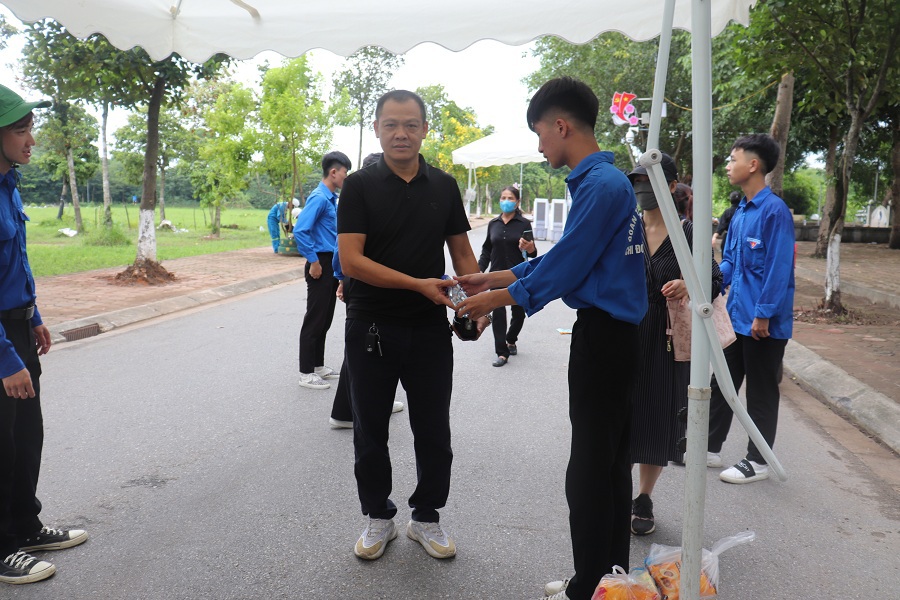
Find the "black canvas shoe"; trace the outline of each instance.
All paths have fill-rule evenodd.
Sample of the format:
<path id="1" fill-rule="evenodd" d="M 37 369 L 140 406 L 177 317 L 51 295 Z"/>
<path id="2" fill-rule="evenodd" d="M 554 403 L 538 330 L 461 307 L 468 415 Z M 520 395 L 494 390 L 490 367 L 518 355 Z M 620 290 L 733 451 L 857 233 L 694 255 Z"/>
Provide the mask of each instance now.
<path id="1" fill-rule="evenodd" d="M 20 550 L 6 557 L 0 564 L 0 582 L 11 584 L 23 584 L 36 582 L 51 577 L 57 569 L 53 564 L 38 559 Z"/>
<path id="2" fill-rule="evenodd" d="M 85 542 L 88 538 L 86 531 L 78 529 L 65 530 L 52 528 L 44 526 L 41 530 L 32 534 L 19 539 L 20 551 L 33 551 L 58 550 L 72 547 Z"/>
<path id="3" fill-rule="evenodd" d="M 639 536 L 651 534 L 655 529 L 655 525 L 653 513 L 653 504 L 651 498 L 646 494 L 640 494 L 633 502 L 631 526 L 631 532 L 635 535 Z"/>

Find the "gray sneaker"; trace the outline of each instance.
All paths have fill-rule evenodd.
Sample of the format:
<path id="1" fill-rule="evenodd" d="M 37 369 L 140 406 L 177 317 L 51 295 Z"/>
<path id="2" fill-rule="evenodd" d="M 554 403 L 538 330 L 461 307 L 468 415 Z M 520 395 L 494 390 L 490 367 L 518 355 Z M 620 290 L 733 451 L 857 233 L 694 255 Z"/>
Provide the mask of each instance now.
<path id="1" fill-rule="evenodd" d="M 354 548 L 355 555 L 366 560 L 374 560 L 380 558 L 384 552 L 389 542 L 397 537 L 398 533 L 393 519 L 380 519 L 370 518 L 369 523 L 357 542 Z"/>
<path id="2" fill-rule="evenodd" d="M 315 373 L 300 373 L 299 386 L 314 389 L 326 389 L 330 388 L 330 384 L 322 379 L 320 376 Z"/>
<path id="3" fill-rule="evenodd" d="M 339 378 L 340 374 L 339 372 L 327 366 L 320 366 L 314 368 L 314 373 L 323 379 L 335 379 Z"/>
<path id="4" fill-rule="evenodd" d="M 569 578 L 559 581 L 553 581 L 546 584 L 544 590 L 546 596 L 551 597 L 564 592 L 567 588 L 570 580 Z"/>
<path id="5" fill-rule="evenodd" d="M 723 461 L 720 453 L 712 452 L 707 451 L 707 468 L 719 468 L 723 467 Z"/>
<path id="6" fill-rule="evenodd" d="M 456 548 L 455 543 L 449 535 L 445 532 L 440 523 L 410 520 L 407 529 L 407 537 L 420 543 L 428 554 L 435 558 L 443 559 L 455 556 L 456 552 Z"/>

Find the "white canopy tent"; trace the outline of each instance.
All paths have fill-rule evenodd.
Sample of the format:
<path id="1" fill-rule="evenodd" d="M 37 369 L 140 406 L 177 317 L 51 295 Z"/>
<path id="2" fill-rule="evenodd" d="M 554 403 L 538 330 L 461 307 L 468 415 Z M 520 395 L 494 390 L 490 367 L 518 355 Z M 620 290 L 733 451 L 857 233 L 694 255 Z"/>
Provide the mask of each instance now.
<path id="1" fill-rule="evenodd" d="M 548 3 L 543 0 L 494 0 L 488 10 L 482 0 L 458 0 L 452 4 L 414 0 L 346 0 L 339 5 L 279 0 L 0 0 L 21 20 L 28 22 L 51 16 L 78 37 L 100 32 L 119 48 L 144 47 L 155 60 L 176 52 L 188 60 L 202 61 L 218 51 L 243 60 L 269 49 L 295 57 L 311 49 L 322 48 L 347 56 L 364 45 L 377 45 L 400 54 L 422 42 L 433 42 L 458 51 L 480 39 L 493 39 L 516 46 L 545 35 L 555 35 L 575 43 L 585 43 L 604 31 L 619 31 L 639 41 L 662 34 L 654 90 L 648 151 L 640 160 L 651 170 L 651 180 L 658 196 L 668 195 L 659 162 L 658 137 L 671 30 L 677 28 L 692 32 L 694 188 L 694 235 L 700 240 L 711 238 L 711 200 L 712 172 L 700 166 L 712 165 L 711 38 L 733 20 L 747 25 L 753 0 L 636 0 L 628 4 L 613 0 L 570 0 L 564 3 Z M 682 598 L 699 599 L 700 567 L 706 476 L 705 458 L 709 404 L 709 360 L 730 404 L 778 478 L 784 479 L 784 471 L 737 400 L 711 320 L 709 279 L 711 249 L 707 243 L 694 245 L 693 263 L 672 202 L 659 203 L 699 318 L 693 320 L 692 354 L 683 534 Z"/>
<path id="2" fill-rule="evenodd" d="M 526 128 L 504 132 L 494 133 L 452 151 L 452 159 L 455 164 L 463 165 L 469 169 L 536 162 L 545 162 L 545 158 L 537 149 L 537 138 L 535 134 Z"/>
<path id="3" fill-rule="evenodd" d="M 537 150 L 537 139 L 534 133 L 525 128 L 521 128 L 504 132 L 494 133 L 454 150 L 451 155 L 454 164 L 464 165 L 468 170 L 468 188 L 473 189 L 477 184 L 475 177 L 475 169 L 480 168 L 516 164 L 520 164 L 520 171 L 519 184 L 522 184 L 524 163 L 543 162 L 547 159 Z"/>

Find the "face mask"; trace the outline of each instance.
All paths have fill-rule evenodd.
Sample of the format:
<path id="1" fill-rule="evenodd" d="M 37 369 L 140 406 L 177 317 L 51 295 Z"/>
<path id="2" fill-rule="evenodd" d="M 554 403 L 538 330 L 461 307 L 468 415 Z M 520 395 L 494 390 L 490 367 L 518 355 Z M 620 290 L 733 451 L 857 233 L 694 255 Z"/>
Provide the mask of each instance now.
<path id="1" fill-rule="evenodd" d="M 510 213 L 514 211 L 516 206 L 516 202 L 509 200 L 500 200 L 499 205 L 502 212 L 506 213 Z"/>
<path id="2" fill-rule="evenodd" d="M 636 198 L 641 209 L 645 211 L 658 208 L 658 203 L 654 193 L 650 181 L 642 181 L 633 183 Z"/>

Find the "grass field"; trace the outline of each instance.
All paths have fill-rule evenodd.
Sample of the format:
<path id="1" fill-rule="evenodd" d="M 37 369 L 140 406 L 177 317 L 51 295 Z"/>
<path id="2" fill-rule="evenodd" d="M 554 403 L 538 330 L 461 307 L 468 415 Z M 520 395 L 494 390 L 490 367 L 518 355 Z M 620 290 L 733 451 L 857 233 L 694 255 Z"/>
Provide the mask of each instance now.
<path id="1" fill-rule="evenodd" d="M 52 206 L 44 207 L 26 206 L 25 210 L 30 219 L 27 228 L 29 262 L 36 277 L 64 274 L 108 267 L 124 267 L 133 263 L 136 256 L 139 211 L 136 205 L 127 207 L 120 204 L 113 207 L 113 221 L 128 245 L 106 246 L 88 245 L 83 235 L 68 237 L 57 230 L 64 228 L 75 229 L 73 209 L 68 204 L 62 220 L 55 219 L 59 208 Z M 268 209 L 237 208 L 224 210 L 221 215 L 222 227 L 219 239 L 209 237 L 210 213 L 201 208 L 179 207 L 166 207 L 166 218 L 180 231 L 176 233 L 168 229 L 157 229 L 157 260 L 164 260 L 254 247 L 269 246 L 270 240 L 266 221 Z M 103 207 L 95 205 L 82 205 L 81 212 L 86 236 L 102 228 Z M 159 223 L 158 209 L 155 222 Z"/>

